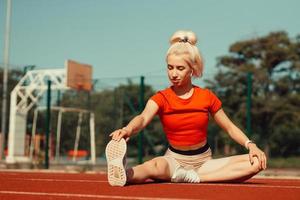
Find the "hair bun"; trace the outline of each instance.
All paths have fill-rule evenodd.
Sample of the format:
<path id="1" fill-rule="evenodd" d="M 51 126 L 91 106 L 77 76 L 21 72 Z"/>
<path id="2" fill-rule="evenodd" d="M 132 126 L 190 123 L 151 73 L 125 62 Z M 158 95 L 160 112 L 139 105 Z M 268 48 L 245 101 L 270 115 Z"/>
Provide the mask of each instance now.
<path id="1" fill-rule="evenodd" d="M 197 41 L 197 37 L 195 33 L 191 31 L 187 31 L 181 30 L 180 31 L 176 31 L 172 36 L 170 39 L 170 43 L 171 45 L 177 42 L 187 42 L 191 44 L 192 45 L 196 45 Z"/>

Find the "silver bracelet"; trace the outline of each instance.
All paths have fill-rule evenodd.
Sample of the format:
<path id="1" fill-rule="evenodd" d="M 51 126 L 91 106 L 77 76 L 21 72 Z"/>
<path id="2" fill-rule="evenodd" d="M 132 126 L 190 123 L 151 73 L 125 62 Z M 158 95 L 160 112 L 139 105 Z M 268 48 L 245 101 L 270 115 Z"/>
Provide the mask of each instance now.
<path id="1" fill-rule="evenodd" d="M 247 146 L 251 143 L 255 144 L 254 143 L 252 140 L 247 140 L 245 143 L 245 147 L 248 151 L 249 147 Z"/>

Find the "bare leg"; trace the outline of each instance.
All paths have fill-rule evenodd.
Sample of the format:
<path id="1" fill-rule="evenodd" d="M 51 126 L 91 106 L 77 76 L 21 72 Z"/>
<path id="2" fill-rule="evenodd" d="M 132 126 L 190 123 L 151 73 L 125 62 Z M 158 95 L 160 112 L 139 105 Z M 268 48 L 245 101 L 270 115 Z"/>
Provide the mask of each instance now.
<path id="1" fill-rule="evenodd" d="M 168 162 L 164 159 L 160 157 L 158 157 L 139 165 L 134 167 L 127 170 L 127 179 L 129 183 L 142 183 L 146 181 L 148 179 L 160 180 L 164 180 L 169 181 L 170 179 L 170 172 L 168 164 Z"/>
<path id="2" fill-rule="evenodd" d="M 246 154 L 245 155 L 241 155 L 228 157 L 219 159 L 213 159 L 208 161 L 197 170 L 198 173 L 202 182 L 241 182 L 246 180 L 250 178 L 262 170 L 259 167 L 259 163 L 257 158 L 255 156 L 254 162 L 251 166 L 251 164 L 249 160 L 249 156 L 250 155 Z"/>

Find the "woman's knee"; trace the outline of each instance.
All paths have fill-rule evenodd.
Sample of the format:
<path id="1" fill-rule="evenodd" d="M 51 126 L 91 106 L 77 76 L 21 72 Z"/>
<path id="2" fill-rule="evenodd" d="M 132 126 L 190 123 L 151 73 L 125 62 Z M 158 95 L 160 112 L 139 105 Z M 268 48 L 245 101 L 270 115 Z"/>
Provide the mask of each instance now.
<path id="1" fill-rule="evenodd" d="M 150 175 L 151 174 L 153 176 L 160 176 L 167 175 L 169 172 L 169 168 L 168 163 L 165 159 L 161 158 L 158 157 L 151 160 L 145 162 L 144 164 L 146 167 Z"/>
<path id="2" fill-rule="evenodd" d="M 263 170 L 261 169 L 259 161 L 257 157 L 253 157 L 253 163 L 251 165 L 250 169 L 253 174 L 256 174 L 260 172 L 261 171 Z"/>
<path id="3" fill-rule="evenodd" d="M 259 161 L 257 157 L 253 157 L 253 161 L 251 164 L 250 161 L 249 154 L 245 154 L 241 156 L 243 156 L 243 159 L 244 161 L 249 163 L 250 165 L 249 170 L 251 174 L 256 174 L 261 171 L 260 165 Z"/>

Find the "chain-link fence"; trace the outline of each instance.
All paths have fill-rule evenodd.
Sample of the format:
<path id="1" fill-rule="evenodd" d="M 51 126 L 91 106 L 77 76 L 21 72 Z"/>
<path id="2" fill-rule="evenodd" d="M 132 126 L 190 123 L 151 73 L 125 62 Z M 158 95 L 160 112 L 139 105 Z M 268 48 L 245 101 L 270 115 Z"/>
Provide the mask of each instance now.
<path id="1" fill-rule="evenodd" d="M 299 129 L 299 109 L 298 104 L 299 92 L 285 92 L 283 96 L 270 84 L 262 95 L 264 87 L 257 75 L 252 75 L 251 80 L 246 73 L 241 75 L 230 76 L 221 73 L 217 74 L 206 74 L 200 79 L 193 80 L 193 84 L 203 87 L 209 87 L 222 100 L 223 108 L 231 120 L 248 135 L 273 156 L 280 155 L 299 155 Z M 57 90 L 52 92 L 51 104 L 53 107 L 74 108 L 93 112 L 95 114 L 96 154 L 97 158 L 104 159 L 105 146 L 110 139 L 109 134 L 113 131 L 127 125 L 132 118 L 141 112 L 147 100 L 157 91 L 170 86 L 167 75 L 145 75 L 147 76 L 101 78 L 93 80 L 93 90 L 89 92 L 70 90 Z M 60 156 L 65 156 L 66 159 L 72 159 L 72 154 L 76 141 L 76 132 L 80 123 L 81 133 L 77 149 L 82 151 L 84 159 L 89 159 L 91 150 L 89 119 L 91 113 L 65 112 L 60 120 L 58 111 L 53 110 L 51 116 L 51 154 L 54 160 L 58 150 Z M 144 159 L 163 154 L 168 145 L 159 118 L 155 117 L 140 136 L 132 137 L 129 142 L 128 155 L 140 161 L 143 156 Z M 29 144 L 39 142 L 31 139 L 35 126 L 35 134 L 40 136 L 39 143 L 34 150 L 40 152 L 36 157 L 43 157 L 45 128 L 45 110 L 40 109 L 36 124 L 34 124 L 34 110 L 38 107 L 46 106 L 46 98 L 44 94 L 36 105 L 27 115 L 27 132 L 28 136 L 26 150 L 27 154 L 30 154 Z M 208 140 L 215 154 L 220 155 L 229 155 L 246 151 L 234 142 L 211 120 L 208 130 Z M 9 90 L 10 92 L 23 74 L 18 70 L 10 71 Z M 57 149 L 57 130 L 60 122 L 60 145 Z M 81 122 L 78 121 L 81 114 Z"/>

